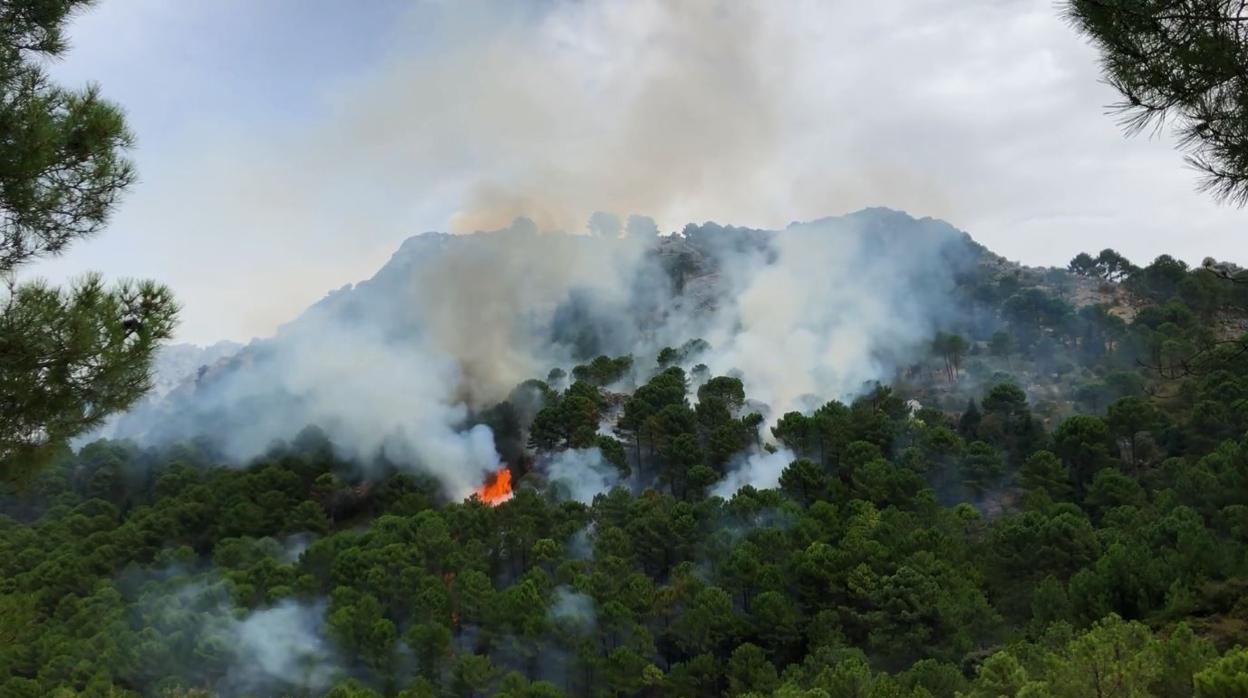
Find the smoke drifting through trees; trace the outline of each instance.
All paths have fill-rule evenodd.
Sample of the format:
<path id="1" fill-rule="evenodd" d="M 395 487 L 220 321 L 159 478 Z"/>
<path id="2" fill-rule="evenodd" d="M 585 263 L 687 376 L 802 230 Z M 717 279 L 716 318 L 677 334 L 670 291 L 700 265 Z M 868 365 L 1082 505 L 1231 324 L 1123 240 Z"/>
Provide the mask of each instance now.
<path id="1" fill-rule="evenodd" d="M 160 642 L 143 644 L 137 651 L 148 661 L 166 668 L 175 667 L 187 677 L 228 669 L 213 690 L 224 696 L 277 692 L 299 687 L 319 692 L 347 673 L 328 639 L 325 626 L 326 602 L 306 603 L 289 599 L 245 614 L 235 611 L 231 588 L 218 569 L 199 574 L 178 567 L 143 574 L 143 578 L 122 578 L 121 586 L 137 596 L 136 611 L 145 624 L 161 633 Z"/>
<path id="2" fill-rule="evenodd" d="M 773 418 L 809 402 L 809 396 L 852 397 L 868 382 L 886 378 L 916 352 L 923 352 L 934 327 L 952 312 L 948 299 L 956 270 L 971 262 L 977 248 L 949 225 L 878 208 L 773 232 L 692 225 L 678 236 L 613 238 L 539 233 L 524 219 L 503 231 L 466 236 L 424 235 L 410 239 L 372 279 L 336 292 L 281 329 L 274 338 L 254 343 L 233 359 L 204 373 L 146 413 L 136 413 L 120 425 L 119 432 L 151 443 L 199 437 L 241 462 L 312 424 L 322 428 L 339 451 L 366 467 L 379 461 L 436 476 L 450 497 L 466 497 L 500 461 L 493 433 L 471 416 L 507 397 L 518 383 L 602 354 L 636 356 L 633 372 L 654 371 L 658 349 L 704 336 L 712 348 L 688 360 L 705 363 L 714 374 L 741 374 L 749 394 L 761 397 Z"/>
<path id="3" fill-rule="evenodd" d="M 729 499 L 741 487 L 748 485 L 760 489 L 775 488 L 778 484 L 783 470 L 796 459 L 796 455 L 787 448 L 782 448 L 773 453 L 753 453 L 734 464 L 730 464 L 724 478 L 712 488 L 711 494 Z"/>
<path id="4" fill-rule="evenodd" d="M 600 450 L 596 448 L 589 449 L 571 449 L 559 452 L 541 466 L 554 487 L 570 499 L 585 504 L 592 503 L 594 497 L 600 494 L 604 494 L 621 483 L 616 467 L 605 461 Z"/>

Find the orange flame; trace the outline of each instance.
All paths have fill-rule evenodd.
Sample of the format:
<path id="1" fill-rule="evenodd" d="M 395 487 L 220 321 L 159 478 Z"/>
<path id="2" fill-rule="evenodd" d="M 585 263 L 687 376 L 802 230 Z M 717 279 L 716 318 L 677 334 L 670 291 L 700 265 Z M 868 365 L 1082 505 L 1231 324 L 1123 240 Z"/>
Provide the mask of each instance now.
<path id="1" fill-rule="evenodd" d="M 482 485 L 475 491 L 475 495 L 488 504 L 495 506 L 512 498 L 511 472 L 509 468 L 505 465 L 497 471 L 488 475 Z"/>

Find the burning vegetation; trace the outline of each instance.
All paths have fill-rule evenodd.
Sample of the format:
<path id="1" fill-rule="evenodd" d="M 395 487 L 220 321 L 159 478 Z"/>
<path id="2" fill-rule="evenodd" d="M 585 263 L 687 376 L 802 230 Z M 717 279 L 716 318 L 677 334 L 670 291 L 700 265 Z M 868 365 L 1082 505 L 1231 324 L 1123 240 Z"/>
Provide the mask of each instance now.
<path id="1" fill-rule="evenodd" d="M 498 470 L 487 475 L 482 485 L 475 490 L 475 496 L 491 506 L 496 506 L 512 498 L 511 470 L 505 465 Z"/>

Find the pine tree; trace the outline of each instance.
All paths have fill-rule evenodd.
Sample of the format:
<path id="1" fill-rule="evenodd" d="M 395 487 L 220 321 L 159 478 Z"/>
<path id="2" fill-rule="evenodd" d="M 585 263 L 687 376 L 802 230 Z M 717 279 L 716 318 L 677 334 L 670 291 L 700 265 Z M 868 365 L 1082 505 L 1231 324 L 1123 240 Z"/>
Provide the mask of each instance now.
<path id="1" fill-rule="evenodd" d="M 178 308 L 167 288 L 150 282 L 125 282 L 107 288 L 99 276 L 89 275 L 63 290 L 40 282 L 18 283 L 12 273 L 22 265 L 42 257 L 58 255 L 73 242 L 95 234 L 105 225 L 121 194 L 134 180 L 133 166 L 124 154 L 133 141 L 119 108 L 101 98 L 95 85 L 75 92 L 50 83 L 41 62 L 65 52 L 64 26 L 73 12 L 89 4 L 83 0 L 7 0 L 0 4 L 0 244 L 0 276 L 7 286 L 0 294 L 0 476 L 10 481 L 32 471 L 55 446 L 100 424 L 105 417 L 134 403 L 150 386 L 150 361 L 160 342 L 171 336 Z"/>

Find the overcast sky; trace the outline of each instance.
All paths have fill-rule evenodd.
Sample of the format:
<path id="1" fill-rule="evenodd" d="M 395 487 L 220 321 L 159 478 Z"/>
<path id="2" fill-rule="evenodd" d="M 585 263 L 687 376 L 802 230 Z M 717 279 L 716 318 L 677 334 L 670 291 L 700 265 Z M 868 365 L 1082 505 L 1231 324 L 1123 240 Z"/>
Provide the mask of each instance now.
<path id="1" fill-rule="evenodd" d="M 335 287 L 369 277 L 410 234 L 431 230 L 467 231 L 500 227 L 516 215 L 527 215 L 548 229 L 581 229 L 592 210 L 651 214 L 665 231 L 705 220 L 764 227 L 881 205 L 948 220 L 1001 254 L 1028 264 L 1063 264 L 1079 251 L 1113 247 L 1140 264 L 1166 251 L 1194 263 L 1207 255 L 1248 262 L 1247 211 L 1221 206 L 1200 193 L 1169 136 L 1125 138 L 1105 108 L 1116 96 L 1099 81 L 1094 52 L 1063 22 L 1053 0 L 914 0 L 900 4 L 838 1 L 732 3 L 636 1 L 515 3 L 294 0 L 103 0 L 71 25 L 72 50 L 52 68 L 57 80 L 77 86 L 93 80 L 126 109 L 136 137 L 140 178 L 104 234 L 24 272 L 61 280 L 94 268 L 111 277 L 155 278 L 171 284 L 185 307 L 178 339 L 200 343 L 263 336 Z"/>

